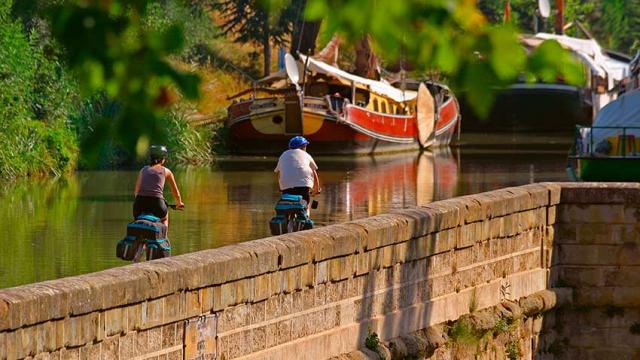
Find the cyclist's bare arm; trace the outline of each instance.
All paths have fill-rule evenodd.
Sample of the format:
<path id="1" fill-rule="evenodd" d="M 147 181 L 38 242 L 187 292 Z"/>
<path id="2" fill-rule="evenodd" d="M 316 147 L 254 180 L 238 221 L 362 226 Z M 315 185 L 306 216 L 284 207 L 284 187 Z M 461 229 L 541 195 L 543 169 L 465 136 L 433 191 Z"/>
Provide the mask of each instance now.
<path id="1" fill-rule="evenodd" d="M 180 208 L 184 207 L 184 203 L 182 201 L 181 196 L 174 177 L 173 173 L 170 171 L 168 171 L 166 177 L 166 178 L 169 182 L 173 196 L 174 196 L 176 203 L 176 208 Z"/>

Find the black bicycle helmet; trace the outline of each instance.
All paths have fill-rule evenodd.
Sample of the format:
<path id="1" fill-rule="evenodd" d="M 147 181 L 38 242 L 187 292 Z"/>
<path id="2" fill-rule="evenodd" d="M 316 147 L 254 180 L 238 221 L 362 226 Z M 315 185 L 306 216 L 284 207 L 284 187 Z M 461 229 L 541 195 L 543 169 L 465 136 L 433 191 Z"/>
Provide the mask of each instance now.
<path id="1" fill-rule="evenodd" d="M 163 145 L 151 145 L 149 148 L 149 154 L 151 162 L 158 162 L 167 157 L 168 153 L 167 147 Z"/>

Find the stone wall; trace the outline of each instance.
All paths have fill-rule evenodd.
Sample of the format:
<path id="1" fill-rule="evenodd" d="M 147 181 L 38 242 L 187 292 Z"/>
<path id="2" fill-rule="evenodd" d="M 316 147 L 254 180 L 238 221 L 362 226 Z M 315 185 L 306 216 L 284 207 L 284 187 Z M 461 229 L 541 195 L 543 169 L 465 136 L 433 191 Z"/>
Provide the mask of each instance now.
<path id="1" fill-rule="evenodd" d="M 560 186 L 553 184 L 534 184 L 452 199 L 352 222 L 139 264 L 126 266 L 91 274 L 0 290 L 0 359 L 33 357 L 40 359 L 191 359 L 201 358 L 322 359 L 361 348 L 369 332 L 376 332 L 384 341 L 457 318 L 478 309 L 493 307 L 505 300 L 521 298 L 548 288 L 550 258 L 565 250 L 552 251 L 556 206 L 560 200 Z"/>
<path id="2" fill-rule="evenodd" d="M 640 184 L 584 184 L 562 184 L 561 204 L 557 208 L 558 220 L 555 226 L 555 238 L 556 250 L 553 254 L 551 272 L 552 286 L 568 286 L 574 288 L 574 306 L 558 309 L 545 327 L 550 329 L 550 335 L 555 338 L 557 359 L 640 359 L 640 223 Z"/>

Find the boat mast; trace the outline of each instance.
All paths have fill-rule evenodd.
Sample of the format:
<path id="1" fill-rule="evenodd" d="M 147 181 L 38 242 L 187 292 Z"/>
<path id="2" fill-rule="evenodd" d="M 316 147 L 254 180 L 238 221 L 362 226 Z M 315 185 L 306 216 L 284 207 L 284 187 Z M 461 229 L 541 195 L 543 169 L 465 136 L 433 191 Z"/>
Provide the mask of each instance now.
<path id="1" fill-rule="evenodd" d="M 556 0 L 557 13 L 556 18 L 556 32 L 559 36 L 564 34 L 564 0 Z"/>

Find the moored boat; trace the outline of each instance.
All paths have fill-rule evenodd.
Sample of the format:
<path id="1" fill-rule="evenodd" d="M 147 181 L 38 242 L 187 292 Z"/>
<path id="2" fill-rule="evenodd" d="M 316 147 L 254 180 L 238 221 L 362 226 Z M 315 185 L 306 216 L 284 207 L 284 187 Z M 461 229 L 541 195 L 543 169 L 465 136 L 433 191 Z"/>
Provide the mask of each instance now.
<path id="1" fill-rule="evenodd" d="M 576 179 L 587 181 L 640 181 L 640 91 L 636 90 L 625 94 L 607 105 L 600 111 L 591 127 L 578 126 L 575 144 L 569 157 L 570 161 L 569 169 Z M 574 165 L 578 172 L 574 172 Z"/>
<path id="2" fill-rule="evenodd" d="M 561 79 L 554 83 L 517 83 L 502 89 L 496 89 L 496 98 L 486 121 L 473 118 L 473 111 L 463 102 L 463 112 L 470 120 L 465 122 L 462 130 L 466 132 L 493 131 L 520 132 L 569 132 L 577 125 L 590 125 L 595 114 L 608 103 L 616 98 L 621 89 L 621 84 L 627 75 L 630 57 L 604 49 L 593 39 L 584 39 L 561 35 L 545 33 L 540 33 L 533 35 L 521 35 L 520 44 L 530 53 L 546 40 L 555 40 L 575 57 L 583 66 L 587 82 L 581 86 L 564 83 Z"/>
<path id="3" fill-rule="evenodd" d="M 272 75 L 256 83 L 254 87 L 234 96 L 235 101 L 229 106 L 227 123 L 234 152 L 248 154 L 271 154 L 283 151 L 290 136 L 301 135 L 307 137 L 312 144 L 313 154 L 366 154 L 399 151 L 448 145 L 456 131 L 460 118 L 457 100 L 446 86 L 437 83 L 421 84 L 417 90 L 400 90 L 386 82 L 359 77 L 317 59 L 301 55 L 298 62 L 288 61 L 286 70 Z M 250 95 L 249 99 L 240 99 L 243 95 Z"/>

